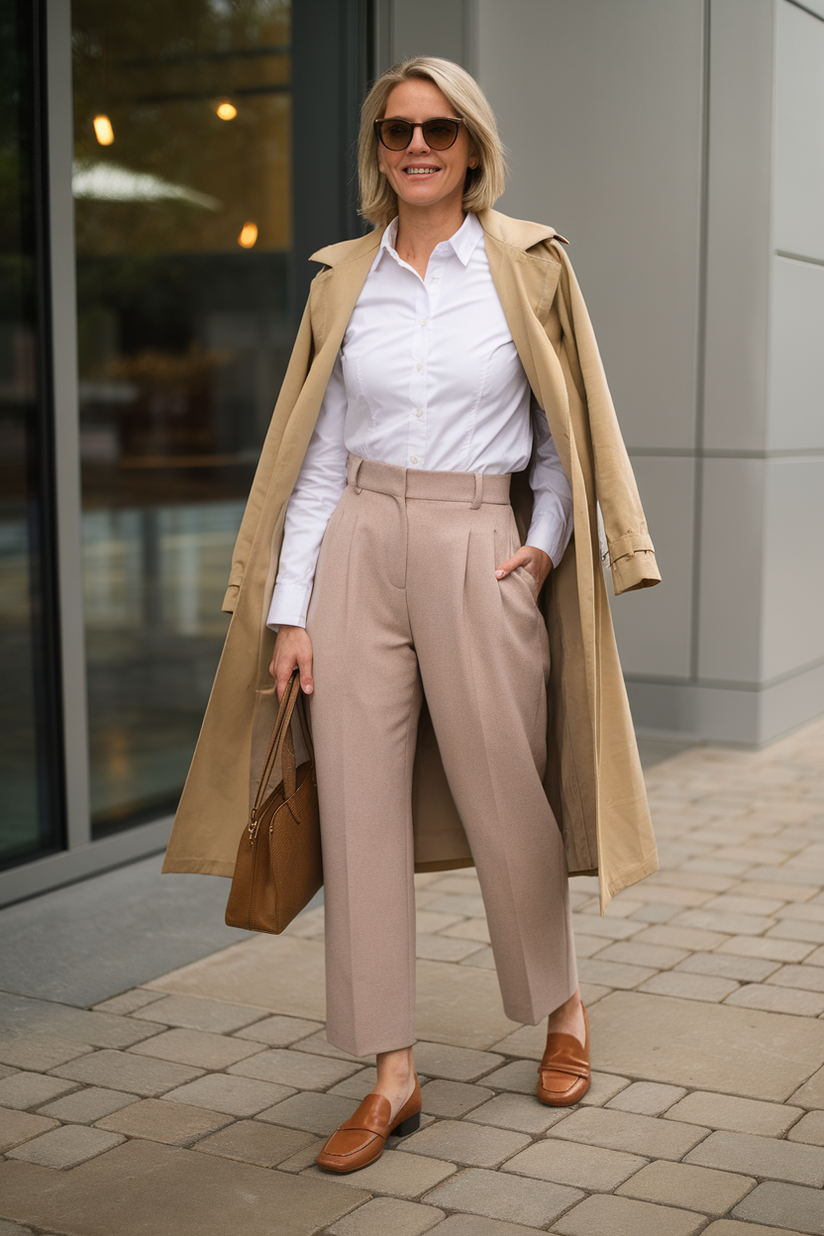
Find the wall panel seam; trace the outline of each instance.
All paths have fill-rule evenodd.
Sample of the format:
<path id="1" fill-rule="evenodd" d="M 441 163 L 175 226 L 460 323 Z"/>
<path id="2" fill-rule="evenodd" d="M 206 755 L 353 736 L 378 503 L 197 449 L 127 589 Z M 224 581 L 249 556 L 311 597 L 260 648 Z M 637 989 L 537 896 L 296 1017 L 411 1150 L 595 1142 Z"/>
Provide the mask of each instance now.
<path id="1" fill-rule="evenodd" d="M 820 21 L 824 21 L 824 17 L 819 13 L 797 0 L 786 0 L 787 3 L 803 11 L 809 15 Z"/>
<path id="2" fill-rule="evenodd" d="M 709 678 L 686 678 L 674 676 L 648 675 L 641 673 L 625 673 L 625 681 L 643 684 L 652 684 L 695 687 L 753 692 L 761 692 L 793 680 L 824 667 L 824 656 L 770 678 L 755 682 Z"/>
<path id="3" fill-rule="evenodd" d="M 699 247 L 698 309 L 696 367 L 695 456 L 701 460 L 704 442 L 706 385 L 707 317 L 709 241 L 710 108 L 711 64 L 711 0 L 703 0 L 703 59 L 700 184 L 701 188 Z M 693 532 L 690 622 L 690 677 L 695 680 L 698 675 L 700 630 L 701 562 L 703 519 L 703 469 L 699 461 L 695 468 L 693 482 Z"/>
<path id="4" fill-rule="evenodd" d="M 819 266 L 824 266 L 824 259 L 817 258 L 779 249 L 774 250 L 775 255 L 786 259 Z"/>
<path id="5" fill-rule="evenodd" d="M 824 457 L 824 447 L 808 447 L 757 449 L 708 448 L 700 450 L 684 448 L 631 447 L 627 446 L 629 457 L 648 458 L 719 459 L 746 459 L 750 460 L 795 459 L 804 459 L 812 457 Z"/>

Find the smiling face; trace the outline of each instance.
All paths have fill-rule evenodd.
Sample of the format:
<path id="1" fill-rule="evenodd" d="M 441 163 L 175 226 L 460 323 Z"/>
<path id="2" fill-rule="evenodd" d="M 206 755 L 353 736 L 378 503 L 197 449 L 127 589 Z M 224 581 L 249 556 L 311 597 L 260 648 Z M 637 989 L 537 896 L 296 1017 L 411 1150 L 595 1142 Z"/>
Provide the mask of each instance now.
<path id="1" fill-rule="evenodd" d="M 438 151 L 427 146 L 420 127 L 416 127 L 410 145 L 403 151 L 392 151 L 378 144 L 378 165 L 398 197 L 399 212 L 403 213 L 404 207 L 421 208 L 436 206 L 461 210 L 467 168 L 477 167 L 478 161 L 465 127 L 461 124 L 455 143 L 447 149 Z M 383 115 L 386 119 L 399 118 L 418 125 L 430 119 L 456 116 L 454 110 L 440 90 L 430 80 L 413 78 L 395 87 L 388 96 Z"/>

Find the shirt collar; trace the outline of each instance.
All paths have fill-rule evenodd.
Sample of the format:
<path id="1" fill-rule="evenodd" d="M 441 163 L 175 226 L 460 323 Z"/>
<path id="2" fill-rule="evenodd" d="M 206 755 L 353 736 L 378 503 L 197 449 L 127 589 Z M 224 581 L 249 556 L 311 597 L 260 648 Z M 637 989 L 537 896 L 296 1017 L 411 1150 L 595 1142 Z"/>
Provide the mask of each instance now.
<path id="1" fill-rule="evenodd" d="M 468 265 L 473 253 L 484 233 L 476 214 L 469 212 L 460 228 L 449 238 L 436 246 L 435 253 L 450 249 L 461 262 L 464 267 Z M 390 222 L 385 230 L 382 237 L 376 263 L 380 261 L 385 252 L 389 252 L 396 260 L 400 260 L 395 249 L 398 229 L 398 217 Z"/>

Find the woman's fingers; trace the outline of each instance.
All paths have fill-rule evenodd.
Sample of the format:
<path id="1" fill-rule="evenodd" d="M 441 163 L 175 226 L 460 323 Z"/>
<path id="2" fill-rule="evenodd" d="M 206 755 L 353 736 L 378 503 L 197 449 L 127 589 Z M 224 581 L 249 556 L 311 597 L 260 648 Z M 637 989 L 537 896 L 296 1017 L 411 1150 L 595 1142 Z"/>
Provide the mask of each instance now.
<path id="1" fill-rule="evenodd" d="M 546 552 L 534 546 L 524 545 L 513 556 L 499 565 L 495 572 L 496 576 L 500 581 L 520 566 L 524 566 L 541 587 L 553 566 L 552 560 Z"/>
<path id="2" fill-rule="evenodd" d="M 520 548 L 512 557 L 501 563 L 495 572 L 497 578 L 500 579 L 504 578 L 520 565 L 525 565 L 526 561 L 524 548 Z"/>
<path id="3" fill-rule="evenodd" d="M 281 700 L 291 678 L 295 665 L 290 665 L 288 661 L 284 658 L 279 664 L 276 669 L 275 678 L 278 700 Z"/>
<path id="4" fill-rule="evenodd" d="M 308 694 L 313 691 L 312 663 L 313 659 L 311 642 L 304 628 L 289 626 L 282 626 L 278 633 L 269 672 L 275 681 L 278 699 L 281 699 L 295 669 L 299 670 L 302 690 Z"/>
<path id="5" fill-rule="evenodd" d="M 298 665 L 300 676 L 301 687 L 304 693 L 308 694 L 312 693 L 314 685 L 312 676 L 313 662 L 313 653 L 310 639 L 307 635 L 304 642 L 302 643 L 298 653 Z"/>

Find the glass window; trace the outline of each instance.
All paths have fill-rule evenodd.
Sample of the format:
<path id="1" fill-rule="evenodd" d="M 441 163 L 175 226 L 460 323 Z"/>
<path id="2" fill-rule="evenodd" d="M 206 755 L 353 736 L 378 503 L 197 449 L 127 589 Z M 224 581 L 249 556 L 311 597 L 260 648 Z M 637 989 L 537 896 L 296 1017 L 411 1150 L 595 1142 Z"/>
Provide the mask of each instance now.
<path id="1" fill-rule="evenodd" d="M 292 341 L 288 278 L 292 234 L 291 71 L 291 8 L 287 0 L 118 0 L 73 0 L 76 232 L 85 611 L 89 699 L 93 836 L 98 837 L 175 808 L 195 742 L 227 625 L 220 609 L 236 530 Z"/>
<path id="2" fill-rule="evenodd" d="M 40 209 L 35 140 L 38 99 L 35 92 L 37 51 L 32 6 L 24 0 L 0 0 L 0 683 L 0 865 L 12 864 L 61 847 L 60 780 L 55 735 L 59 717 L 56 662 L 49 624 L 54 612 L 48 584 L 53 577 L 49 559 L 48 428 L 42 367 Z"/>

